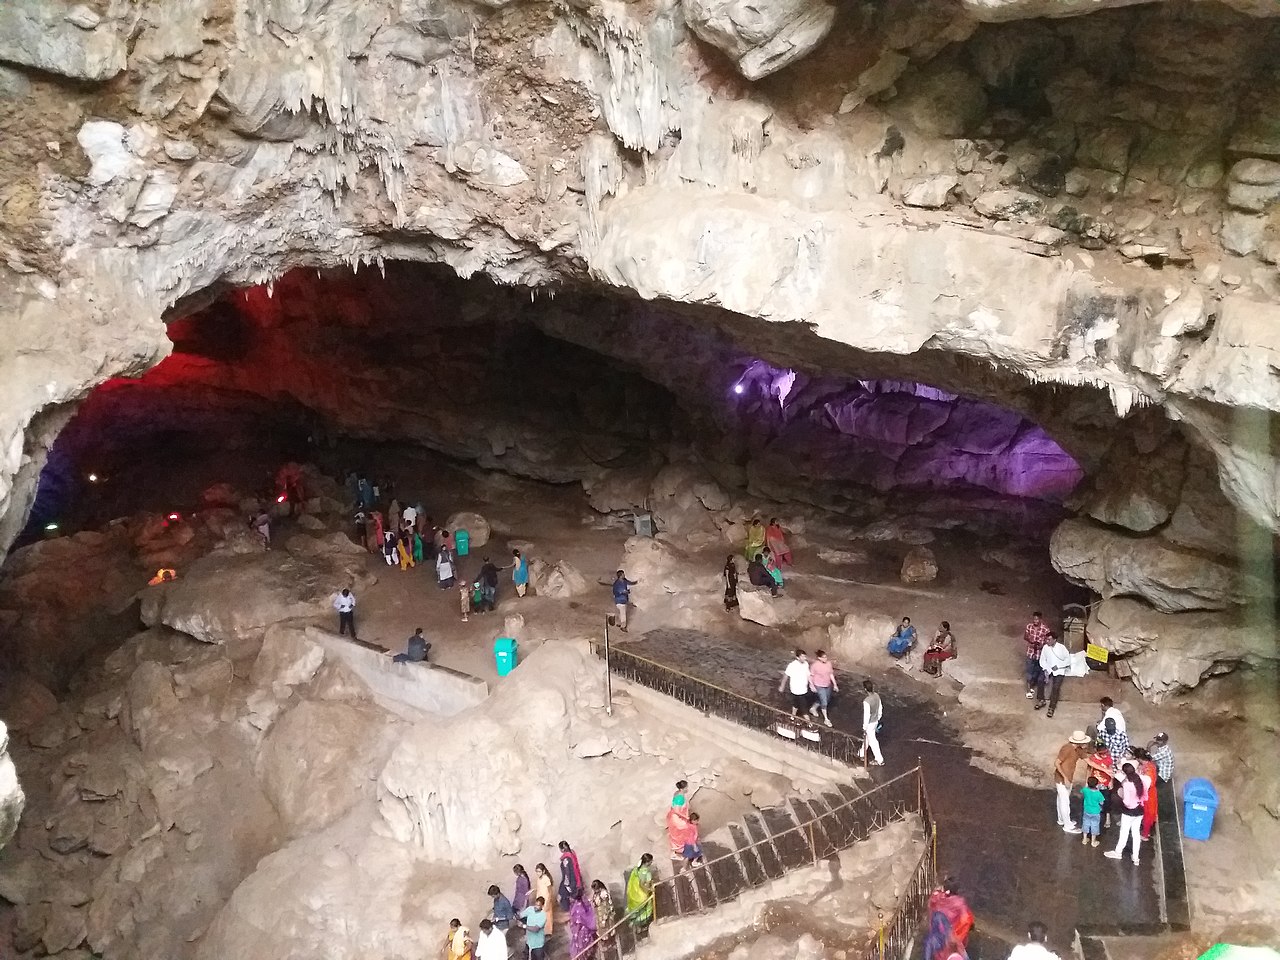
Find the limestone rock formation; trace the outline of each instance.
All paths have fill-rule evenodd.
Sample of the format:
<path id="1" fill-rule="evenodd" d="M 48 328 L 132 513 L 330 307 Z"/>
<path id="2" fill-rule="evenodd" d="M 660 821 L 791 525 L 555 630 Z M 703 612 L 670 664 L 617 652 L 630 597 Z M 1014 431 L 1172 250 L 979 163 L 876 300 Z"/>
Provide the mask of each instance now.
<path id="1" fill-rule="evenodd" d="M 903 583 L 913 583 L 928 582 L 936 579 L 938 572 L 938 566 L 936 558 L 932 551 L 926 547 L 918 546 L 908 552 L 903 561 L 899 576 Z"/>
<path id="2" fill-rule="evenodd" d="M 8 728 L 0 721 L 0 848 L 8 843 L 16 830 L 24 805 L 25 797 L 18 780 L 16 771 L 8 753 Z"/>
<path id="3" fill-rule="evenodd" d="M 1266 618 L 1259 611 L 1203 612 L 1176 616 L 1160 612 L 1136 599 L 1116 598 L 1101 602 L 1092 610 L 1087 628 L 1092 641 L 1109 649 L 1132 675 L 1134 682 L 1145 695 L 1156 702 L 1193 687 L 1207 677 L 1227 672 L 1241 662 L 1257 665 L 1280 660 L 1280 652 L 1274 632 L 1261 627 Z"/>
<path id="4" fill-rule="evenodd" d="M 1086 585 L 1104 597 L 1141 596 L 1163 613 L 1228 609 L 1265 595 L 1263 584 L 1250 572 L 1205 554 L 1173 544 L 1160 538 L 1134 537 L 1083 519 L 1066 521 L 1054 531 L 1050 547 L 1054 568 L 1071 580 Z"/>
<path id="5" fill-rule="evenodd" d="M 772 0 L 766 3 L 749 3 L 742 0 L 687 0 L 682 5 L 686 22 L 698 37 L 718 48 L 733 59 L 744 77 L 754 80 L 774 73 L 808 53 L 826 37 L 836 17 L 836 7 L 824 0 Z"/>

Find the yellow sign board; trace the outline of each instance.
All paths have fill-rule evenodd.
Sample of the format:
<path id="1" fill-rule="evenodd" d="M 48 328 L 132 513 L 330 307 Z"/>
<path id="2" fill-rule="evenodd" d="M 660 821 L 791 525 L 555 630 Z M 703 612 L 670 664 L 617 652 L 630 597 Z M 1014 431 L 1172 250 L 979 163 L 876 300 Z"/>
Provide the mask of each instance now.
<path id="1" fill-rule="evenodd" d="M 1087 658 L 1098 662 L 1105 663 L 1109 661 L 1109 651 L 1105 648 L 1089 642 L 1086 647 L 1086 654 Z"/>

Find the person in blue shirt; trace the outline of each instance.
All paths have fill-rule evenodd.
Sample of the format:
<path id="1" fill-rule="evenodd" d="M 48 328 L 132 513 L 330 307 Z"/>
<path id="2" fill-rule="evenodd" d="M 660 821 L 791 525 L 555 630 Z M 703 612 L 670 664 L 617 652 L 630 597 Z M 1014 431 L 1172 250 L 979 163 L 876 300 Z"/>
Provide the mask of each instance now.
<path id="1" fill-rule="evenodd" d="M 504 895 L 498 886 L 494 884 L 489 887 L 487 892 L 492 898 L 493 906 L 488 918 L 501 930 L 507 930 L 515 916 L 511 901 Z"/>
<path id="2" fill-rule="evenodd" d="M 623 632 L 627 632 L 627 617 L 630 594 L 629 588 L 639 582 L 627 579 L 623 570 L 618 570 L 612 585 L 613 600 L 617 611 L 617 624 Z"/>
<path id="3" fill-rule="evenodd" d="M 545 927 L 547 918 L 545 911 L 545 901 L 544 897 L 538 897 L 533 905 L 525 909 L 520 916 L 520 924 L 525 930 L 526 941 L 529 951 L 529 960 L 545 960 L 545 950 L 546 938 Z"/>
<path id="4" fill-rule="evenodd" d="M 896 658 L 900 658 L 908 653 L 916 641 L 917 633 L 909 617 L 904 617 L 898 627 L 888 641 L 887 648 L 889 654 Z"/>

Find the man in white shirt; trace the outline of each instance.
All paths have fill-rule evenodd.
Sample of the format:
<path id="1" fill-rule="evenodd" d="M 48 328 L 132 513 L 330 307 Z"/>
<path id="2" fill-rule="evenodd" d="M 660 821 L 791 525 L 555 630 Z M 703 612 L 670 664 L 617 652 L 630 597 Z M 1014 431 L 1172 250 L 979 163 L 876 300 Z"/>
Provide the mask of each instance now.
<path id="1" fill-rule="evenodd" d="M 1057 955 L 1048 950 L 1045 944 L 1047 936 L 1047 927 L 1041 921 L 1033 921 L 1028 928 L 1029 942 L 1018 945 L 1011 950 L 1008 960 L 1058 960 Z"/>
<path id="2" fill-rule="evenodd" d="M 344 588 L 334 597 L 333 605 L 339 616 L 339 635 L 345 635 L 349 627 L 352 640 L 358 640 L 354 618 L 354 607 L 357 601 L 349 588 Z"/>
<path id="3" fill-rule="evenodd" d="M 796 648 L 794 658 L 785 668 L 779 691 L 788 690 L 791 702 L 791 713 L 793 717 L 807 710 L 810 685 L 810 668 L 804 651 Z"/>
<path id="4" fill-rule="evenodd" d="M 1125 721 L 1124 717 L 1120 710 L 1115 706 L 1113 700 L 1109 697 L 1102 697 L 1099 702 L 1102 709 L 1101 719 L 1098 725 L 1100 729 L 1104 726 L 1106 719 L 1111 718 L 1115 720 L 1116 730 L 1121 733 L 1127 733 Z"/>
<path id="5" fill-rule="evenodd" d="M 480 931 L 475 951 L 475 960 L 508 960 L 508 949 L 504 931 L 497 927 L 490 920 L 486 919 L 480 922 L 479 927 Z"/>
<path id="6" fill-rule="evenodd" d="M 869 748 L 874 758 L 874 765 L 883 766 L 884 762 L 877 738 L 877 729 L 882 719 L 883 707 L 880 695 L 874 691 L 874 684 L 869 678 L 863 681 L 865 693 L 863 704 L 863 721 L 864 743 L 859 755 L 865 758 L 866 752 Z"/>
<path id="7" fill-rule="evenodd" d="M 1048 686 L 1048 717 L 1053 717 L 1060 697 L 1062 683 L 1071 666 L 1071 657 L 1070 652 L 1060 637 L 1054 637 L 1041 651 L 1039 663 L 1040 667 L 1040 676 L 1036 685 L 1036 697 L 1035 709 L 1039 710 L 1046 705 L 1045 687 Z"/>

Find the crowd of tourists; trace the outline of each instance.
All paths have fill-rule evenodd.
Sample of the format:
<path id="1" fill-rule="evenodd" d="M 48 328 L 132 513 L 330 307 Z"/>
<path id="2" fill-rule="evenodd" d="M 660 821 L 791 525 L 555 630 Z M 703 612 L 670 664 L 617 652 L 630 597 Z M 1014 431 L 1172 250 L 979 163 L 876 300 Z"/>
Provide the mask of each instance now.
<path id="1" fill-rule="evenodd" d="M 643 938 L 654 917 L 654 897 L 657 877 L 652 853 L 645 853 L 626 874 L 624 888 L 625 907 L 620 915 L 607 884 L 598 878 L 588 884 L 577 853 L 566 840 L 558 843 L 558 883 L 544 863 L 537 863 L 531 876 L 522 864 L 513 865 L 510 894 L 495 882 L 486 889 L 492 907 L 478 925 L 476 935 L 457 917 L 450 922 L 444 944 L 446 960 L 508 960 L 514 945 L 508 938 L 512 933 L 523 939 L 529 960 L 548 960 L 551 941 L 556 928 L 568 929 L 566 960 L 604 960 L 612 955 L 621 926 L 626 923 L 637 937 Z M 677 871 L 704 865 L 698 825 L 699 815 L 692 810 L 687 780 L 678 781 L 665 818 L 672 856 Z"/>
<path id="2" fill-rule="evenodd" d="M 1131 743 L 1123 714 L 1109 697 L 1102 697 L 1098 722 L 1085 730 L 1075 730 L 1058 751 L 1054 764 L 1057 824 L 1067 833 L 1082 835 L 1082 844 L 1099 847 L 1104 833 L 1115 823 L 1117 830 L 1115 847 L 1104 852 L 1107 858 L 1121 859 L 1128 847 L 1132 864 L 1139 864 L 1141 843 L 1150 838 L 1159 814 L 1159 786 L 1171 784 L 1174 770 L 1174 757 L 1167 733 L 1156 733 L 1144 748 Z M 1080 779 L 1079 800 L 1081 815 L 1079 824 L 1072 815 L 1074 786 Z"/>

